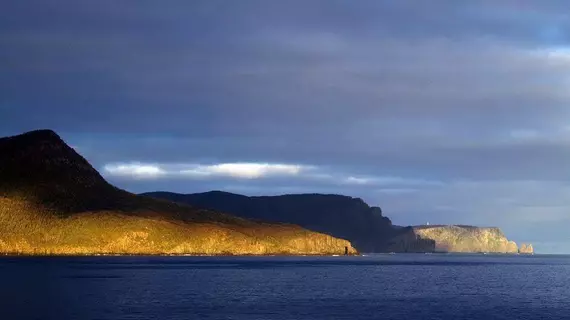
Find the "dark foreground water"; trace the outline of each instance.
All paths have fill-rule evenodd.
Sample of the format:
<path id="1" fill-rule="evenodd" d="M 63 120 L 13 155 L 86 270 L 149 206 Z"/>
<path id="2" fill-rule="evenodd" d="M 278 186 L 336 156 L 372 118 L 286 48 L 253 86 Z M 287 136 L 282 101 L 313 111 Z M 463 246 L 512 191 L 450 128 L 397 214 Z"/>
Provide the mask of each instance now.
<path id="1" fill-rule="evenodd" d="M 570 319 L 570 258 L 562 256 L 541 256 L 387 255 L 358 257 L 248 257 L 230 258 L 208 257 L 93 257 L 71 258 L 0 258 L 0 319 L 285 319 L 543 319 Z"/>

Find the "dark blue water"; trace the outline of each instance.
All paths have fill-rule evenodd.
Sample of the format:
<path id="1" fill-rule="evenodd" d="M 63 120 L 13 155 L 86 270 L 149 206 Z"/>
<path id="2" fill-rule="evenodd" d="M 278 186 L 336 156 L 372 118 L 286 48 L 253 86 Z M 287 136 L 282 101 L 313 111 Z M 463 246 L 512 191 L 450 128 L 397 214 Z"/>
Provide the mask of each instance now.
<path id="1" fill-rule="evenodd" d="M 0 319 L 454 319 L 570 319 L 570 258 L 562 256 L 528 256 L 398 255 L 379 255 L 364 257 L 246 257 L 230 258 L 208 257 L 93 257 L 71 258 L 0 258 Z"/>

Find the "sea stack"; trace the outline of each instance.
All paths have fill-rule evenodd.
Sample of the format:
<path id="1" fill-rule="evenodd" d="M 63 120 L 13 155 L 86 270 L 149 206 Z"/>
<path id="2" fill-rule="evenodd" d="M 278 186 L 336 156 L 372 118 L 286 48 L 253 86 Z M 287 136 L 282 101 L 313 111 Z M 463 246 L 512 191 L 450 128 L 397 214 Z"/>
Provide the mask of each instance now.
<path id="1" fill-rule="evenodd" d="M 519 252 L 521 254 L 534 254 L 534 249 L 532 244 L 526 244 L 524 243 L 520 245 Z"/>

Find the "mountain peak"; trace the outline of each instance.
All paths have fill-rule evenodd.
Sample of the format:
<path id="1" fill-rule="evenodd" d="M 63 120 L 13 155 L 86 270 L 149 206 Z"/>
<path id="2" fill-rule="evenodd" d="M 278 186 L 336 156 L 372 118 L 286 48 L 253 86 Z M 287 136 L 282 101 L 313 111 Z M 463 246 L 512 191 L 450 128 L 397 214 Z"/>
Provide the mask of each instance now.
<path id="1" fill-rule="evenodd" d="M 35 137 L 39 139 L 43 138 L 44 139 L 48 139 L 61 140 L 60 136 L 53 130 L 49 129 L 36 129 L 38 130 L 34 130 L 18 135 L 21 136 L 28 136 Z"/>
<path id="2" fill-rule="evenodd" d="M 51 130 L 35 130 L 15 136 L 0 139 L 0 196 L 7 195 L 16 195 L 32 200 L 36 203 L 56 208 L 61 212 L 71 212 L 93 206 L 98 208 L 100 201 L 95 198 L 106 194 L 113 189 L 85 159 L 63 141 L 58 134 Z M 67 205 L 62 207 L 63 202 Z M 82 199 L 80 204 L 78 199 Z"/>
<path id="3" fill-rule="evenodd" d="M 34 145 L 40 143 L 50 142 L 56 144 L 66 144 L 61 138 L 55 131 L 48 129 L 41 129 L 27 132 L 22 134 L 12 136 L 0 138 L 0 148 L 4 149 L 12 147 L 13 148 L 17 147 L 19 149 L 30 145 Z M 8 151 L 7 149 L 2 151 Z"/>

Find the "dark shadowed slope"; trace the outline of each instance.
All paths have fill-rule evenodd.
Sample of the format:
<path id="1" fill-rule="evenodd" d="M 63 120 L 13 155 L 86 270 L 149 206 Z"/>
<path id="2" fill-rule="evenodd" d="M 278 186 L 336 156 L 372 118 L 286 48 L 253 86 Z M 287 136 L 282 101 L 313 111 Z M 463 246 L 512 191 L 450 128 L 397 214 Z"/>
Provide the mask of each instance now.
<path id="1" fill-rule="evenodd" d="M 40 130 L 26 133 L 22 135 L 0 139 L 0 195 L 9 196 L 17 196 L 28 201 L 52 208 L 58 213 L 63 215 L 86 210 L 97 210 L 115 208 L 121 201 L 121 192 L 106 182 L 88 162 L 71 148 L 65 144 L 55 132 L 48 130 Z"/>
<path id="2" fill-rule="evenodd" d="M 380 208 L 367 205 L 362 199 L 339 195 L 305 194 L 274 196 L 251 197 L 218 191 L 212 191 L 204 193 L 186 195 L 166 192 L 151 192 L 144 195 L 231 213 L 241 217 L 274 222 L 283 222 L 296 224 L 308 229 L 349 240 L 360 252 L 407 251 L 408 244 L 399 243 L 390 245 L 388 240 L 398 235 L 411 231 L 411 228 L 394 228 L 388 218 L 383 216 Z M 422 243 L 421 247 L 416 244 L 413 251 L 432 251 L 433 243 Z"/>
<path id="3" fill-rule="evenodd" d="M 347 241 L 309 231 L 293 225 L 259 223 L 225 214 L 161 200 L 138 196 L 119 189 L 107 183 L 91 165 L 71 148 L 55 133 L 49 130 L 40 130 L 17 136 L 0 139 L 0 252 L 47 254 L 135 253 L 224 254 L 270 254 L 275 253 L 298 254 L 317 254 L 342 253 L 346 247 L 355 252 Z"/>

